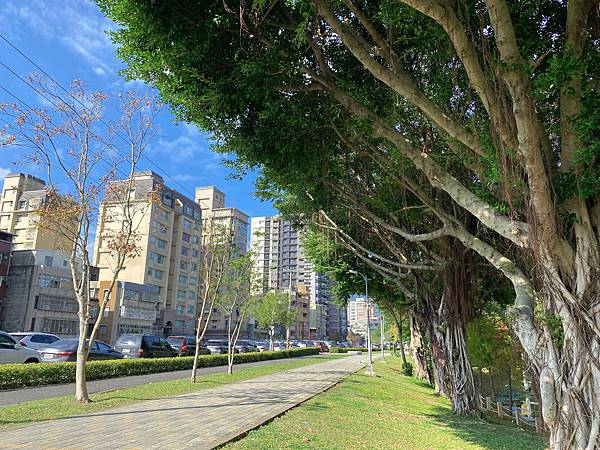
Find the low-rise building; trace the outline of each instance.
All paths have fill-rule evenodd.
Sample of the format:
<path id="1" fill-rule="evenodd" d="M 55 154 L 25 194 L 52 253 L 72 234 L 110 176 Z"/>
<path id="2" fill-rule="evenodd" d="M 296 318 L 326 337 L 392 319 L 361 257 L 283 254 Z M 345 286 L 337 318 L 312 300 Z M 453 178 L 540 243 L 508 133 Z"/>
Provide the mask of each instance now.
<path id="1" fill-rule="evenodd" d="M 114 344 L 120 335 L 126 333 L 133 333 L 152 334 L 160 305 L 158 290 L 156 286 L 142 284 L 125 281 L 117 280 L 109 297 L 106 310 L 99 328 L 97 337 L 101 340 Z M 110 282 L 105 280 L 94 282 L 95 291 L 97 296 L 103 296 L 109 288 Z M 180 330 L 174 331 L 176 334 Z"/>
<path id="2" fill-rule="evenodd" d="M 0 328 L 7 331 L 37 331 L 51 333 L 61 336 L 68 337 L 77 335 L 79 328 L 78 313 L 78 303 L 76 299 L 67 255 L 57 250 L 18 250 L 13 252 L 9 273 L 9 282 L 5 300 L 0 311 Z"/>

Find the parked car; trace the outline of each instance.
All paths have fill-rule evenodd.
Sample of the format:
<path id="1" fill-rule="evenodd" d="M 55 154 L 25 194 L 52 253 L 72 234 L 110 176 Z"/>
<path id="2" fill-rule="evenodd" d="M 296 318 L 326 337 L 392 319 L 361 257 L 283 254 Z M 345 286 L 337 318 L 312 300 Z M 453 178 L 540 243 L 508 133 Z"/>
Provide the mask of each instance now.
<path id="1" fill-rule="evenodd" d="M 114 349 L 124 354 L 124 358 L 154 358 L 173 357 L 178 356 L 178 351 L 174 350 L 165 338 L 153 335 L 133 334 L 122 334 L 117 340 Z"/>
<path id="2" fill-rule="evenodd" d="M 167 341 L 172 348 L 177 351 L 179 356 L 194 356 L 196 349 L 196 343 L 195 336 L 167 336 Z M 202 344 L 199 351 L 200 356 L 212 353 L 207 349 L 205 344 Z"/>
<path id="3" fill-rule="evenodd" d="M 35 349 L 39 349 L 47 346 L 61 339 L 61 338 L 55 335 L 47 333 L 35 332 L 19 332 L 15 333 L 10 333 L 10 335 L 18 341 L 22 345 L 31 348 Z"/>
<path id="4" fill-rule="evenodd" d="M 275 343 L 274 341 L 274 346 L 273 350 L 276 351 L 281 351 L 287 349 L 285 348 L 285 344 L 284 342 L 280 342 L 276 341 Z"/>
<path id="5" fill-rule="evenodd" d="M 53 343 L 46 347 L 39 349 L 42 362 L 57 362 L 76 361 L 77 357 L 77 349 L 79 341 L 77 338 L 72 338 L 68 339 L 61 339 Z M 88 360 L 98 360 L 123 359 L 123 354 L 115 350 L 107 344 L 101 341 L 94 341 L 88 356 Z"/>
<path id="6" fill-rule="evenodd" d="M 258 351 L 260 352 L 269 351 L 269 342 L 266 342 L 260 341 L 255 343 L 257 350 Z"/>
<path id="7" fill-rule="evenodd" d="M 297 344 L 299 348 L 304 348 L 308 346 L 310 344 L 306 341 L 298 341 Z"/>
<path id="8" fill-rule="evenodd" d="M 243 353 L 254 352 L 258 351 L 257 347 L 255 346 L 254 342 L 247 340 L 238 340 L 235 346 L 236 351 L 239 353 Z"/>
<path id="9" fill-rule="evenodd" d="M 40 363 L 40 354 L 34 349 L 28 348 L 22 345 L 14 338 L 10 334 L 0 331 L 0 364 L 21 363 Z"/>
<path id="10" fill-rule="evenodd" d="M 206 343 L 206 347 L 207 347 L 211 354 L 226 354 L 227 352 L 227 343 L 223 341 L 215 340 L 208 340 Z"/>
<path id="11" fill-rule="evenodd" d="M 310 346 L 319 348 L 319 351 L 322 352 L 329 352 L 329 348 L 324 341 L 312 341 Z"/>

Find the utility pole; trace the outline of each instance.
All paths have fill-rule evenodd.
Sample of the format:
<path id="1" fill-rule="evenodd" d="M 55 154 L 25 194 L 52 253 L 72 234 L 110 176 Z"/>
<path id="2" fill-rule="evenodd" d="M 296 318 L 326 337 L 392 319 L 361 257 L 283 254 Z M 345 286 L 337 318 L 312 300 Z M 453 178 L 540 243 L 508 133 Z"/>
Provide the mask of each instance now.
<path id="1" fill-rule="evenodd" d="M 372 347 L 371 343 L 370 322 L 370 307 L 371 305 L 368 294 L 368 278 L 363 274 L 354 270 L 350 270 L 349 273 L 359 275 L 363 277 L 365 284 L 365 291 L 367 331 L 367 341 L 368 357 L 367 374 L 371 376 L 375 375 L 373 368 Z"/>

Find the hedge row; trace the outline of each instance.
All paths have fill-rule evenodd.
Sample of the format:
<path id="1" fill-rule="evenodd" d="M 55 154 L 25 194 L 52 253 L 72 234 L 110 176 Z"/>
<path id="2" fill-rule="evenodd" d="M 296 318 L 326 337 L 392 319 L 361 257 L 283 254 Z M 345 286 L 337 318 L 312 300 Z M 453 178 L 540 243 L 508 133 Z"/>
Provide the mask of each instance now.
<path id="1" fill-rule="evenodd" d="M 69 362 L 57 363 L 0 365 L 0 390 L 6 390 L 55 384 L 71 383 L 75 381 L 75 362 Z M 88 381 L 103 379 L 191 369 L 193 364 L 193 356 L 153 359 L 131 359 L 92 361 L 86 362 L 86 377 Z M 234 362 L 238 364 L 319 354 L 319 348 L 302 348 L 272 352 L 258 352 L 238 354 L 234 355 Z M 227 365 L 227 354 L 222 355 L 199 355 L 198 368 Z"/>
<path id="2" fill-rule="evenodd" d="M 365 347 L 352 347 L 348 348 L 342 347 L 332 347 L 330 350 L 331 353 L 346 353 L 350 351 L 359 351 L 366 352 L 369 350 Z"/>

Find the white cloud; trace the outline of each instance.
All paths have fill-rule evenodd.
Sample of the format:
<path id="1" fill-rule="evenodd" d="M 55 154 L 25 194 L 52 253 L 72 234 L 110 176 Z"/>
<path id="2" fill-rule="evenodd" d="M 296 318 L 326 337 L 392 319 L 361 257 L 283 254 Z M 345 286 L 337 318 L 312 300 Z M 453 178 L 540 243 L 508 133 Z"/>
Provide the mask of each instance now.
<path id="1" fill-rule="evenodd" d="M 2 179 L 7 175 L 10 173 L 14 172 L 8 168 L 2 167 L 0 167 L 0 179 Z"/>
<path id="2" fill-rule="evenodd" d="M 60 5 L 50 6 L 46 0 L 4 0 L 0 14 L 0 28 L 15 40 L 23 40 L 32 36 L 59 43 L 69 49 L 74 56 L 81 59 L 89 65 L 91 70 L 100 75 L 114 73 L 118 70 L 117 61 L 114 55 L 115 47 L 105 31 L 115 29 L 115 24 L 103 16 L 96 5 L 86 0 L 61 0 Z"/>

